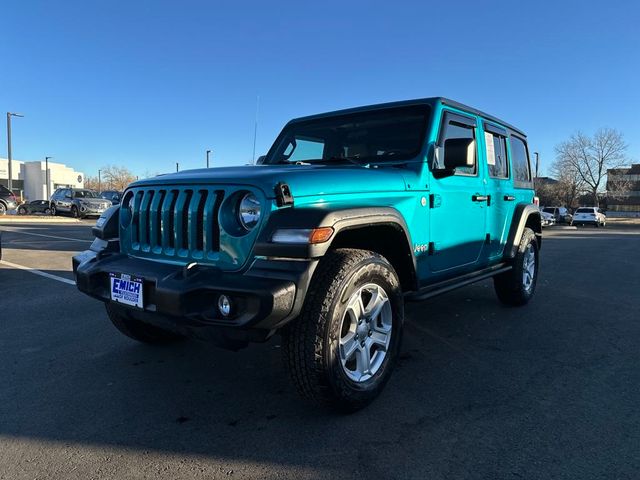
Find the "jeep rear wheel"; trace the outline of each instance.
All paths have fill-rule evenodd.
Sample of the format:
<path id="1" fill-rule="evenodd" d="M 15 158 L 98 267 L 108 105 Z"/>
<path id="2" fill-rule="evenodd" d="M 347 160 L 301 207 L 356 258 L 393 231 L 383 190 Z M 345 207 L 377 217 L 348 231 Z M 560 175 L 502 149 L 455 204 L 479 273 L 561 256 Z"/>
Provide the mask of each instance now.
<path id="1" fill-rule="evenodd" d="M 5 215 L 7 210 L 7 208 L 4 203 L 0 202 L 0 215 Z"/>
<path id="2" fill-rule="evenodd" d="M 111 304 L 106 304 L 106 311 L 111 321 L 120 332 L 129 337 L 140 342 L 148 344 L 167 344 L 181 339 L 184 337 L 176 333 L 153 326 L 135 318 L 122 307 Z"/>
<path id="3" fill-rule="evenodd" d="M 519 306 L 526 304 L 532 297 L 535 291 L 539 267 L 538 244 L 536 236 L 533 230 L 529 228 L 525 228 L 515 257 L 513 260 L 512 269 L 494 277 L 494 285 L 496 293 L 500 301 L 508 305 Z"/>
<path id="4" fill-rule="evenodd" d="M 285 363 L 300 394 L 315 403 L 347 412 L 355 411 L 367 405 L 381 392 L 390 376 L 397 357 L 401 341 L 403 321 L 403 299 L 397 274 L 385 258 L 373 252 L 353 249 L 338 249 L 327 254 L 320 262 L 308 291 L 301 316 L 286 328 L 283 334 L 283 351 Z"/>

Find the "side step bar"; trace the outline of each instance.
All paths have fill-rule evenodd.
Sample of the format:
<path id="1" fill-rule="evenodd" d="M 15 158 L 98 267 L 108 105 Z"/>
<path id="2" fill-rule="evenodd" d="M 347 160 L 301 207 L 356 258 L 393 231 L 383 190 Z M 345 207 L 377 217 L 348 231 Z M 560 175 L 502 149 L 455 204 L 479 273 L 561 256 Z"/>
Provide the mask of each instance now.
<path id="1" fill-rule="evenodd" d="M 490 278 L 498 274 L 511 270 L 512 266 L 505 263 L 500 264 L 474 272 L 462 275 L 458 277 L 429 285 L 416 292 L 410 292 L 405 295 L 405 300 L 410 301 L 421 301 L 456 289 L 470 284 Z"/>

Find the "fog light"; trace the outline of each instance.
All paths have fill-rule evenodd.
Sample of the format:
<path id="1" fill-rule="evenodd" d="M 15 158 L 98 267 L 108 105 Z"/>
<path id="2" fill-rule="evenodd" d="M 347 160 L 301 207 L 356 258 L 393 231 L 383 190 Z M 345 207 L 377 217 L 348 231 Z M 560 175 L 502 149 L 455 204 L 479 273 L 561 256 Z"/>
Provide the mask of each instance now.
<path id="1" fill-rule="evenodd" d="M 218 299 L 218 309 L 220 313 L 223 317 L 227 317 L 231 314 L 232 308 L 232 304 L 230 298 L 225 295 L 220 295 Z"/>

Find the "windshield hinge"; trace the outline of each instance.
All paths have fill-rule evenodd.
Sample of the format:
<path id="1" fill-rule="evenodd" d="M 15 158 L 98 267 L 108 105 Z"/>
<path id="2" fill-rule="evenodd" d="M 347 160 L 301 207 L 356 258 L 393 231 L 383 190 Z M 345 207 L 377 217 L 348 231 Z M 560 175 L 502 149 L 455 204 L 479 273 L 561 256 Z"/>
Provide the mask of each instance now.
<path id="1" fill-rule="evenodd" d="M 275 190 L 276 202 L 278 207 L 286 206 L 294 204 L 294 199 L 289 187 L 287 183 L 280 182 L 275 186 Z"/>

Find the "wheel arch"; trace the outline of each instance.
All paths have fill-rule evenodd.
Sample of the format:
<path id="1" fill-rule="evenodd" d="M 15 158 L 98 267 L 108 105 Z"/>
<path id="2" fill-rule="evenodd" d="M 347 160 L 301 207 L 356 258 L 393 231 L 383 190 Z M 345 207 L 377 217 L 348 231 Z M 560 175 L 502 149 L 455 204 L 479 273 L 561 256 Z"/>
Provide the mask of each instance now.
<path id="1" fill-rule="evenodd" d="M 534 204 L 517 204 L 513 217 L 510 230 L 505 250 L 505 258 L 512 260 L 515 256 L 525 228 L 531 228 L 535 233 L 538 244 L 538 248 L 541 248 L 542 242 L 542 232 L 541 215 L 539 210 Z"/>
<path id="2" fill-rule="evenodd" d="M 260 235 L 254 248 L 255 255 L 270 257 L 303 258 L 320 258 L 333 248 L 356 248 L 373 251 L 387 258 L 398 274 L 404 292 L 417 289 L 416 260 L 411 247 L 410 231 L 404 219 L 398 210 L 392 207 L 365 207 L 330 210 L 314 208 L 284 209 L 274 212 Z M 320 227 L 331 227 L 335 230 L 329 241 L 318 244 L 276 244 L 270 241 L 274 232 L 281 228 L 318 228 Z"/>

